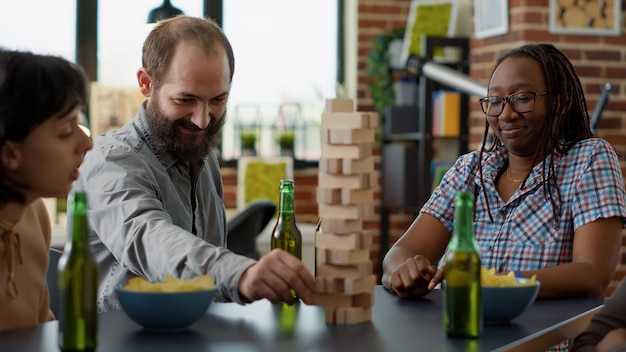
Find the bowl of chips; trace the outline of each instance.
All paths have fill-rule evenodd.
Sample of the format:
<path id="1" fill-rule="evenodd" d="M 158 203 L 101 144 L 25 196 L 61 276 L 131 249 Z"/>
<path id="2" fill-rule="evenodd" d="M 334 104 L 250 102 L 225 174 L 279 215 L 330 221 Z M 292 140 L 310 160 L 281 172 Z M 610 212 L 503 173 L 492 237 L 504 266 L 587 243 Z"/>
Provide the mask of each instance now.
<path id="1" fill-rule="evenodd" d="M 481 274 L 483 317 L 483 321 L 490 324 L 507 323 L 521 315 L 535 300 L 539 292 L 540 284 L 534 276 L 530 278 L 518 278 L 511 272 L 504 274 L 496 274 L 493 268 L 489 269 L 483 268 Z"/>
<path id="2" fill-rule="evenodd" d="M 187 329 L 191 324 L 199 320 L 207 311 L 214 298 L 216 291 L 212 278 L 206 275 L 199 276 L 193 279 L 179 279 L 168 275 L 163 282 L 150 282 L 140 277 L 130 278 L 125 285 L 121 284 L 116 287 L 116 292 L 122 308 L 131 319 L 148 330 L 161 331 L 178 331 Z"/>

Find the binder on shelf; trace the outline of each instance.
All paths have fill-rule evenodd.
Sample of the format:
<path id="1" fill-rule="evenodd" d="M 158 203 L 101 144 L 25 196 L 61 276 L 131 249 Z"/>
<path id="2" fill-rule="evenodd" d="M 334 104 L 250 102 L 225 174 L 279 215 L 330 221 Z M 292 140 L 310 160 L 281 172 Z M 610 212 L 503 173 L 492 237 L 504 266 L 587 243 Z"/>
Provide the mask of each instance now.
<path id="1" fill-rule="evenodd" d="M 431 163 L 431 192 L 435 190 L 435 189 L 440 183 L 445 174 L 454 164 L 454 162 L 444 161 L 437 161 L 433 160 Z"/>
<path id="2" fill-rule="evenodd" d="M 437 90 L 433 92 L 433 125 L 432 135 L 436 137 L 458 137 L 460 134 L 460 106 L 461 96 L 459 92 L 448 91 L 444 90 Z"/>

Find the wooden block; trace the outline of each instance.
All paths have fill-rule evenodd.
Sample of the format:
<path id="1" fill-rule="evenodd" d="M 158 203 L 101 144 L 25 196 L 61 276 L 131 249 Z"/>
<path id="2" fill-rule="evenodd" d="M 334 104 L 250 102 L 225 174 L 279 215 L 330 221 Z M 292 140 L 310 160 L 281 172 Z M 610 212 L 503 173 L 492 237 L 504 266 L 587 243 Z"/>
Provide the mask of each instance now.
<path id="1" fill-rule="evenodd" d="M 337 144 L 341 145 L 346 144 L 354 144 L 373 143 L 375 140 L 375 136 L 376 130 L 371 128 L 355 129 L 350 129 L 334 128 L 332 129 L 323 129 L 322 132 L 326 139 L 327 143 L 332 144 Z M 322 139 L 323 144 L 325 139 Z"/>
<path id="2" fill-rule="evenodd" d="M 312 296 L 313 305 L 336 308 L 339 307 L 369 307 L 373 306 L 373 292 L 354 295 L 347 295 L 343 293 L 321 293 L 315 292 Z"/>
<path id="3" fill-rule="evenodd" d="M 378 181 L 379 175 L 377 172 L 370 172 L 369 175 L 368 186 L 363 188 L 373 188 L 377 186 L 378 185 Z"/>
<path id="4" fill-rule="evenodd" d="M 341 204 L 348 205 L 352 204 L 373 203 L 374 201 L 374 192 L 372 188 L 364 189 L 346 189 L 322 187 L 318 187 L 316 193 L 317 203 L 332 204 Z"/>
<path id="5" fill-rule="evenodd" d="M 354 295 L 348 296 L 352 298 L 352 307 L 372 307 L 374 304 L 374 294 L 373 290 L 370 292 L 362 293 Z"/>
<path id="6" fill-rule="evenodd" d="M 368 113 L 370 118 L 369 123 L 369 127 L 373 129 L 374 129 L 380 126 L 380 116 L 378 113 L 374 112 L 370 112 Z"/>
<path id="7" fill-rule="evenodd" d="M 353 301 L 354 296 L 347 295 L 340 293 L 322 293 L 314 292 L 312 295 L 312 304 L 314 305 L 328 307 L 353 307 Z"/>
<path id="8" fill-rule="evenodd" d="M 333 128 L 354 129 L 369 128 L 372 119 L 369 113 L 363 112 L 322 112 L 321 127 L 324 128 Z"/>
<path id="9" fill-rule="evenodd" d="M 340 234 L 317 232 L 315 236 L 315 247 L 325 249 L 343 249 L 345 250 L 366 248 L 372 245 L 372 240 L 373 236 L 371 231 L 364 231 L 359 233 L 359 232 L 344 234 Z"/>
<path id="10" fill-rule="evenodd" d="M 317 198 L 317 203 L 334 204 L 341 204 L 342 198 L 342 190 L 338 188 L 332 188 L 318 187 L 316 192 Z"/>
<path id="11" fill-rule="evenodd" d="M 350 295 L 353 295 L 361 293 L 373 292 L 376 286 L 376 282 L 377 278 L 376 275 L 370 275 L 363 278 L 355 279 L 345 279 L 343 283 L 343 292 Z"/>
<path id="12" fill-rule="evenodd" d="M 321 146 L 321 156 L 325 158 L 337 158 L 358 159 L 367 157 L 372 156 L 372 147 L 371 143 L 360 144 L 342 145 L 337 145 L 322 143 Z"/>
<path id="13" fill-rule="evenodd" d="M 338 278 L 351 279 L 362 278 L 369 275 L 373 274 L 373 266 L 372 261 L 364 262 L 352 265 L 331 265 L 327 264 L 317 263 L 316 270 L 316 277 L 325 278 Z"/>
<path id="14" fill-rule="evenodd" d="M 323 127 L 320 131 L 320 139 L 322 144 L 330 144 L 330 129 L 323 129 Z"/>
<path id="15" fill-rule="evenodd" d="M 333 174 L 360 174 L 373 172 L 375 165 L 373 155 L 356 159 L 349 159 L 324 157 L 320 158 L 319 165 L 319 172 Z"/>
<path id="16" fill-rule="evenodd" d="M 316 292 L 319 293 L 330 293 L 328 294 L 341 293 L 354 296 L 358 294 L 367 293 L 373 293 L 376 285 L 376 275 L 372 274 L 362 278 L 352 279 L 328 278 L 316 278 Z"/>
<path id="17" fill-rule="evenodd" d="M 344 288 L 344 279 L 334 278 L 316 278 L 315 282 L 316 286 L 316 293 L 336 293 L 343 292 Z"/>
<path id="18" fill-rule="evenodd" d="M 356 249 L 328 249 L 318 248 L 316 251 L 317 259 L 317 263 L 323 264 L 340 265 L 347 265 L 356 264 L 370 260 L 370 248 Z"/>
<path id="19" fill-rule="evenodd" d="M 374 192 L 373 188 L 368 188 L 366 189 L 341 189 L 340 200 L 341 204 L 353 204 L 374 203 Z"/>
<path id="20" fill-rule="evenodd" d="M 358 219 L 337 219 L 329 218 L 327 219 L 322 219 L 320 230 L 324 233 L 345 234 L 355 232 L 362 232 L 363 228 L 362 220 Z"/>
<path id="21" fill-rule="evenodd" d="M 348 325 L 360 324 L 366 322 L 371 321 L 371 307 L 343 307 L 333 310 L 335 324 Z M 326 320 L 328 324 L 328 317 L 327 316 Z"/>
<path id="22" fill-rule="evenodd" d="M 358 159 L 343 159 L 341 166 L 341 172 L 344 174 L 368 173 L 374 171 L 374 156 L 369 156 Z"/>
<path id="23" fill-rule="evenodd" d="M 355 112 L 355 104 L 354 99 L 348 99 L 350 98 L 342 99 L 326 99 L 325 106 L 325 112 Z"/>
<path id="24" fill-rule="evenodd" d="M 324 173 L 335 174 L 339 174 L 343 173 L 343 160 L 338 158 L 320 158 L 319 165 L 319 172 Z"/>
<path id="25" fill-rule="evenodd" d="M 336 188 L 359 189 L 366 189 L 370 188 L 370 175 L 366 174 L 344 175 L 330 174 L 319 172 L 318 175 L 318 187 L 325 188 Z"/>
<path id="26" fill-rule="evenodd" d="M 326 307 L 324 308 L 325 316 L 325 320 L 327 324 L 336 324 L 335 316 L 336 314 L 336 308 Z"/>
<path id="27" fill-rule="evenodd" d="M 372 217 L 374 214 L 374 203 L 352 204 L 348 205 L 340 204 L 341 205 L 318 203 L 318 213 L 321 218 L 348 219 L 360 219 Z"/>

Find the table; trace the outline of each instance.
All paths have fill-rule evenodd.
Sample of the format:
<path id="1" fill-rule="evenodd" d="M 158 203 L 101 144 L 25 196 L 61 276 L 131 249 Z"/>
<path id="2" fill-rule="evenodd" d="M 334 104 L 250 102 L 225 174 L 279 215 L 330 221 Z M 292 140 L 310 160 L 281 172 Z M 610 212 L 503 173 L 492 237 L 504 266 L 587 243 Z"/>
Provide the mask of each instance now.
<path id="1" fill-rule="evenodd" d="M 280 328 L 278 317 L 282 308 L 265 300 L 243 306 L 235 303 L 213 303 L 205 316 L 186 331 L 178 333 L 155 333 L 146 331 L 132 321 L 121 311 L 113 311 L 100 315 L 100 343 L 97 352 L 187 351 L 270 351 L 275 352 L 286 351 L 476 351 L 541 350 L 540 346 L 549 345 L 566 337 L 572 337 L 585 327 L 590 317 L 603 303 L 603 298 L 539 300 L 520 317 L 505 325 L 485 325 L 483 335 L 477 339 L 449 339 L 444 335 L 442 323 L 442 296 L 440 290 L 435 290 L 423 298 L 401 299 L 385 290 L 381 285 L 375 288 L 375 302 L 372 321 L 356 325 L 325 325 L 323 308 L 299 304 L 296 324 L 293 330 Z M 0 351 L 57 351 L 57 321 L 30 328 L 17 329 L 0 333 Z"/>

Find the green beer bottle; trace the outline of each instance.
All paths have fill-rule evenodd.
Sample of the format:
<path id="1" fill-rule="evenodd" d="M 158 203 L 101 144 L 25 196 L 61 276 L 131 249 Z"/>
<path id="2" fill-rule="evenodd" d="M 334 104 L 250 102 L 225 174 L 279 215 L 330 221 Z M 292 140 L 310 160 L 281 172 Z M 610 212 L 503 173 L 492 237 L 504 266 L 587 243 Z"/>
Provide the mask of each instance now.
<path id="1" fill-rule="evenodd" d="M 280 197 L 279 212 L 276 224 L 272 232 L 271 249 L 279 248 L 284 250 L 302 260 L 302 235 L 296 223 L 295 215 L 294 194 L 294 184 L 292 180 L 280 180 Z"/>
<path id="2" fill-rule="evenodd" d="M 453 234 L 446 253 L 445 262 L 444 285 L 444 320 L 446 332 L 449 337 L 467 337 L 474 338 L 480 336 L 482 328 L 481 284 L 480 280 L 481 264 L 473 231 L 473 201 L 470 191 L 458 191 L 456 197 L 454 227 Z"/>
<path id="3" fill-rule="evenodd" d="M 85 192 L 72 192 L 68 204 L 68 236 L 63 255 L 59 258 L 58 273 L 58 284 L 60 304 L 59 323 L 59 345 L 62 351 L 94 351 L 97 345 L 98 317 L 97 312 L 98 268 L 89 248 L 88 241 L 87 206 L 87 197 Z"/>

